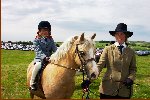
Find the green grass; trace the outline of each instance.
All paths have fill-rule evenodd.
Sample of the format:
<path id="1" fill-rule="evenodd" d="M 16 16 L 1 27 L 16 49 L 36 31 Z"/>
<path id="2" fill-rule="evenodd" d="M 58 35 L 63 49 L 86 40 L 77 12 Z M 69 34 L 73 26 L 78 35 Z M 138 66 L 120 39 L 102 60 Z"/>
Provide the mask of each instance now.
<path id="1" fill-rule="evenodd" d="M 95 46 L 98 48 L 103 48 L 107 45 L 106 44 L 110 45 L 108 44 L 110 43 L 102 43 L 96 42 Z"/>
<path id="2" fill-rule="evenodd" d="M 133 98 L 150 98 L 150 55 L 148 56 L 139 56 L 135 57 L 137 58 L 137 68 L 138 66 L 137 73 L 137 78 L 135 82 L 139 84 L 140 85 L 135 85 L 134 92 L 135 90 L 134 96 L 133 94 Z"/>
<path id="3" fill-rule="evenodd" d="M 135 50 L 150 50 L 150 48 L 138 46 L 133 46 L 131 47 Z"/>
<path id="4" fill-rule="evenodd" d="M 12 50 L 1 50 L 1 55 L 2 53 L 1 58 L 2 63 L 1 66 L 1 81 L 2 79 L 1 84 L 2 94 L 2 98 L 8 99 L 12 98 L 10 99 L 23 98 L 29 98 L 29 96 L 26 85 L 26 70 L 29 63 L 33 60 L 34 56 L 34 52 L 30 51 L 28 52 L 24 51 Z"/>
<path id="5" fill-rule="evenodd" d="M 1 96 L 4 99 L 17 99 L 30 98 L 28 90 L 26 83 L 26 71 L 29 63 L 33 60 L 34 56 L 34 52 L 32 51 L 28 51 L 10 50 L 1 50 L 1 93 L 2 91 Z M 141 85 L 134 85 L 134 93 L 132 98 L 150 98 L 150 55 L 148 56 L 137 56 L 137 68 L 138 66 L 137 73 L 137 78 L 135 82 Z M 101 77 L 103 76 L 105 69 L 104 69 L 100 75 L 100 77 L 91 84 L 90 87 L 91 91 L 95 93 L 90 93 L 90 98 L 97 99 L 98 99 L 99 92 L 98 92 L 100 81 L 101 83 Z M 73 94 L 72 99 L 81 99 L 82 95 L 82 92 L 80 84 L 81 84 L 82 80 L 82 76 L 80 75 L 78 76 L 76 76 L 76 89 Z"/>

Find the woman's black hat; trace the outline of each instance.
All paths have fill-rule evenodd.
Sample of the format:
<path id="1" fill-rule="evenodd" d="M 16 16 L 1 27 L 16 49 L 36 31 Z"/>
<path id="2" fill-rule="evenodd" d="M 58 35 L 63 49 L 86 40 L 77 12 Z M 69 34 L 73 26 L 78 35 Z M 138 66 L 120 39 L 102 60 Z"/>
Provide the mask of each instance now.
<path id="1" fill-rule="evenodd" d="M 113 36 L 114 36 L 116 32 L 123 32 L 127 37 L 128 38 L 132 36 L 133 34 L 133 32 L 127 31 L 127 25 L 123 23 L 119 23 L 116 28 L 115 31 L 109 31 L 109 33 Z"/>

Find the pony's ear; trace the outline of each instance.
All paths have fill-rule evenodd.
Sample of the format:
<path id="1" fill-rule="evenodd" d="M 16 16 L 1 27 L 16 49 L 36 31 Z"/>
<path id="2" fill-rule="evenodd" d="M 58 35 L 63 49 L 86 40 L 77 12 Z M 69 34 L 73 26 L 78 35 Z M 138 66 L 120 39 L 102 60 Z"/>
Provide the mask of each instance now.
<path id="1" fill-rule="evenodd" d="M 95 32 L 91 38 L 93 40 L 95 38 L 96 34 Z"/>
<path id="2" fill-rule="evenodd" d="M 93 40 L 95 38 L 96 34 L 95 32 L 91 38 Z"/>
<path id="3" fill-rule="evenodd" d="M 80 37 L 80 41 L 84 41 L 84 33 L 82 33 L 82 35 Z"/>

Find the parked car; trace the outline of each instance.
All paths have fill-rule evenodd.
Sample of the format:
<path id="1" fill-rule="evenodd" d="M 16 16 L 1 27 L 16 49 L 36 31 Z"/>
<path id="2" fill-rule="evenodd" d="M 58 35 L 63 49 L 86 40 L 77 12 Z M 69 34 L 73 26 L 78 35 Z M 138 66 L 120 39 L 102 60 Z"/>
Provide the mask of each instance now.
<path id="1" fill-rule="evenodd" d="M 146 56 L 150 54 L 150 51 L 144 50 L 146 51 L 140 51 L 142 50 L 138 51 L 135 51 L 135 53 L 139 56 Z"/>

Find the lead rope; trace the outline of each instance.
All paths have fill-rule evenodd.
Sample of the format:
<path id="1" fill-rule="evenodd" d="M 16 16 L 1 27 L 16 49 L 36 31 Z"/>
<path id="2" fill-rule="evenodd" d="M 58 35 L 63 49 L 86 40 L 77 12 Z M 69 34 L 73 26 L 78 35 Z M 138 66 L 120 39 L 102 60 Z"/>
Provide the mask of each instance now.
<path id="1" fill-rule="evenodd" d="M 82 72 L 83 78 L 82 83 L 86 82 L 84 78 L 85 74 L 84 70 L 85 71 L 86 62 L 84 58 L 82 56 L 79 51 L 78 48 L 79 43 L 78 45 L 77 43 L 76 50 L 76 51 L 79 57 L 82 67 Z M 83 92 L 82 99 L 84 99 L 84 96 L 87 91 L 86 99 L 90 99 L 89 96 L 89 87 L 86 87 L 85 91 L 83 88 Z M 83 58 L 84 61 L 84 63 L 81 59 Z"/>

